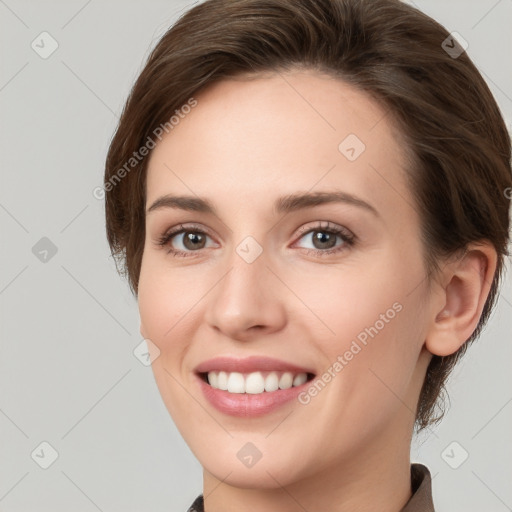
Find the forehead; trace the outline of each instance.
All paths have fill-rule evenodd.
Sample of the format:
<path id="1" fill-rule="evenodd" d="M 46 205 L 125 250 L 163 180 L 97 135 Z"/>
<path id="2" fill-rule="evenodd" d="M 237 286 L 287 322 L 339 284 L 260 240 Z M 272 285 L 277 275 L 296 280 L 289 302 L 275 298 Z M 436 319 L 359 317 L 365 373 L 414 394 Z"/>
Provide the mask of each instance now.
<path id="1" fill-rule="evenodd" d="M 224 203 L 239 200 L 241 208 L 249 200 L 263 209 L 266 202 L 270 205 L 275 197 L 298 191 L 334 188 L 365 196 L 378 204 L 396 200 L 398 195 L 409 195 L 403 174 L 405 165 L 403 144 L 387 110 L 372 98 L 341 80 L 309 71 L 298 71 L 262 76 L 235 78 L 214 83 L 196 95 L 197 105 L 186 114 L 182 114 L 178 124 L 158 142 L 150 157 L 147 180 L 147 205 L 164 193 L 180 193 L 211 197 L 215 202 Z"/>

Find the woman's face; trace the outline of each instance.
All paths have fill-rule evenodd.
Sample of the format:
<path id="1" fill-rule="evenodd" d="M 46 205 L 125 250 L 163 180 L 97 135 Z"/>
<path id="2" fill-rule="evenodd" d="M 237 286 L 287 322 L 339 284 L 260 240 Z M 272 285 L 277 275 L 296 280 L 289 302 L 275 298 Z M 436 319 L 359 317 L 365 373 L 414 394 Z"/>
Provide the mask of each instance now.
<path id="1" fill-rule="evenodd" d="M 146 235 L 138 295 L 142 335 L 158 347 L 159 355 L 151 364 L 163 400 L 182 435 L 211 478 L 244 487 L 278 487 L 349 464 L 353 472 L 390 455 L 409 461 L 409 438 L 418 396 L 430 356 L 422 346 L 435 305 L 427 292 L 418 217 L 406 179 L 407 167 L 403 144 L 385 110 L 367 96 L 339 80 L 305 71 L 218 82 L 196 96 L 197 105 L 157 144 L 151 155 L 147 174 Z M 169 196 L 188 196 L 188 200 L 172 201 Z"/>

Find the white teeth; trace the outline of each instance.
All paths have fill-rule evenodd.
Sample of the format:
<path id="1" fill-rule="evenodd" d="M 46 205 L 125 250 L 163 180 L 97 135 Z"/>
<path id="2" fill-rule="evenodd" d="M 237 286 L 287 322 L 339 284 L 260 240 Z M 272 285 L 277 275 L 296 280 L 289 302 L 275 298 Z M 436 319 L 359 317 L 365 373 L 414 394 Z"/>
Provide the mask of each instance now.
<path id="1" fill-rule="evenodd" d="M 227 385 L 227 390 L 231 393 L 245 393 L 245 384 L 244 377 L 241 373 L 233 372 L 229 374 Z"/>
<path id="2" fill-rule="evenodd" d="M 279 388 L 282 389 L 288 389 L 292 387 L 293 381 L 293 374 L 289 372 L 284 372 L 286 373 L 283 373 L 279 381 Z"/>
<path id="3" fill-rule="evenodd" d="M 218 374 L 215 372 L 212 372 L 208 373 L 208 381 L 211 386 L 215 388 L 218 388 Z"/>
<path id="4" fill-rule="evenodd" d="M 228 376 L 226 372 L 221 371 L 218 375 L 217 383 L 218 389 L 224 390 L 228 389 L 227 385 L 228 381 Z M 216 373 L 214 372 L 209 372 L 208 376 L 211 373 Z"/>
<path id="5" fill-rule="evenodd" d="M 249 374 L 244 374 L 237 372 L 227 372 L 223 371 L 217 372 L 213 371 L 208 373 L 208 382 L 214 388 L 224 390 L 233 393 L 259 394 L 265 392 L 270 392 L 287 389 L 304 384 L 307 380 L 307 373 L 294 374 L 290 372 L 270 372 L 265 376 L 260 372 L 253 372 Z"/>
<path id="6" fill-rule="evenodd" d="M 293 380 L 293 385 L 294 387 L 297 386 L 304 384 L 307 380 L 307 374 L 303 373 L 296 375 L 294 379 Z"/>
<path id="7" fill-rule="evenodd" d="M 260 372 L 255 372 L 248 375 L 245 381 L 245 392 L 251 394 L 255 394 L 262 393 L 265 389 L 265 380 Z"/>
<path id="8" fill-rule="evenodd" d="M 279 380 L 278 376 L 276 372 L 272 372 L 266 377 L 265 382 L 265 391 L 268 392 L 276 391 L 279 387 Z"/>

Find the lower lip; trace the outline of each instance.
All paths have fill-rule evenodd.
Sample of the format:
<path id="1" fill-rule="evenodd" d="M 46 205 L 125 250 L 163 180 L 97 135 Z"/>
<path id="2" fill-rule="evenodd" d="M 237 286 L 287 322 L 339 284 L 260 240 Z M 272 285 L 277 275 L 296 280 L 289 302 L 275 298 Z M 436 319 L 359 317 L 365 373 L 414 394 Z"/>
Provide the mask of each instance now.
<path id="1" fill-rule="evenodd" d="M 296 398 L 301 392 L 310 385 L 310 380 L 301 385 L 282 390 L 281 389 L 271 392 L 265 392 L 257 394 L 239 393 L 231 393 L 227 391 L 214 388 L 208 384 L 199 376 L 197 376 L 201 390 L 206 398 L 212 406 L 222 413 L 238 417 L 255 417 L 264 415 L 270 413 Z"/>

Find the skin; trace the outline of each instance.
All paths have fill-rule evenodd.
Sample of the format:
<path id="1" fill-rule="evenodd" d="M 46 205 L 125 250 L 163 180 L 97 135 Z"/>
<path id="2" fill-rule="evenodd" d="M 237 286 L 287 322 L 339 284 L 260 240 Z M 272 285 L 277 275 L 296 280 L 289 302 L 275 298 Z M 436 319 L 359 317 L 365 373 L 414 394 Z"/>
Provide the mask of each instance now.
<path id="1" fill-rule="evenodd" d="M 342 81 L 304 69 L 219 82 L 196 94 L 198 104 L 154 149 L 149 160 L 146 207 L 165 194 L 207 197 L 216 207 L 217 215 L 171 208 L 156 209 L 146 215 L 146 235 L 138 295 L 142 334 L 161 351 L 152 366 L 160 393 L 181 434 L 202 465 L 206 512 L 328 510 L 333 512 L 374 510 L 398 512 L 410 497 L 410 445 L 419 393 L 432 354 L 453 354 L 475 329 L 492 280 L 497 255 L 487 244 L 471 246 L 464 258 L 443 261 L 443 271 L 429 289 L 425 275 L 419 218 L 405 178 L 409 168 L 402 140 L 385 109 L 368 96 Z M 306 406 L 295 401 L 259 418 L 237 418 L 218 412 L 202 396 L 192 369 L 201 362 L 220 355 L 273 357 L 313 369 L 318 377 L 349 349 L 353 340 L 396 303 L 402 308 Z M 352 194 L 372 205 L 378 214 L 352 204 L 330 203 L 280 215 L 273 210 L 274 201 L 284 194 L 335 190 Z M 310 232 L 327 221 L 350 230 L 357 238 L 353 246 L 336 237 L 340 252 L 321 256 L 322 246 L 314 243 Z M 177 235 L 166 248 L 157 244 L 159 236 L 180 223 L 195 223 L 209 233 L 201 249 L 184 245 L 184 235 Z M 350 134 L 355 134 L 367 147 L 355 161 L 349 161 L 337 147 Z M 256 260 L 248 264 L 235 249 L 249 235 L 264 249 Z M 236 455 L 247 442 L 254 443 L 263 457 L 248 469 Z M 175 257 L 167 251 L 172 247 L 188 252 L 191 257 Z"/>

